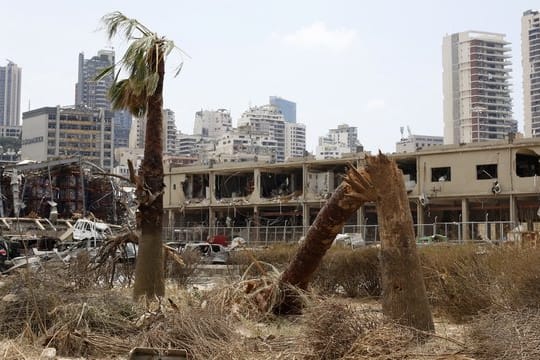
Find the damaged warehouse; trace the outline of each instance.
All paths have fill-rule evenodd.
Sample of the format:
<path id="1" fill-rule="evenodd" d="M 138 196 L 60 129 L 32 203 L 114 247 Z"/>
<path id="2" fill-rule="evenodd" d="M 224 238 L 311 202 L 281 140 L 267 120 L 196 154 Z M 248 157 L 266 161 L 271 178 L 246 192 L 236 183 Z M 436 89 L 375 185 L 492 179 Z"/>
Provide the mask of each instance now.
<path id="1" fill-rule="evenodd" d="M 77 158 L 57 160 L 39 163 L 27 163 L 5 166 L 0 177 L 0 187 L 2 198 L 0 209 L 0 217 L 28 217 L 47 218 L 51 220 L 83 217 L 91 214 L 95 217 L 109 223 L 116 224 L 126 220 L 126 212 L 129 201 L 128 196 L 123 191 L 118 179 L 114 180 L 93 164 L 84 162 Z"/>
<path id="2" fill-rule="evenodd" d="M 402 172 L 417 236 L 421 237 L 442 234 L 455 240 L 474 239 L 505 239 L 508 232 L 519 225 L 531 231 L 539 230 L 540 186 L 540 141 L 536 139 L 512 139 L 514 140 L 462 145 L 445 145 L 408 153 L 390 155 Z M 281 227 L 276 237 L 282 232 L 303 234 L 314 220 L 316 215 L 340 183 L 349 166 L 363 167 L 365 159 L 364 153 L 356 153 L 344 158 L 322 160 L 306 159 L 290 162 L 273 164 L 243 163 L 214 166 L 190 166 L 171 169 L 165 176 L 164 209 L 166 213 L 166 235 L 177 229 L 189 231 L 190 226 L 205 226 L 209 235 L 221 232 L 240 232 L 244 235 L 257 233 L 258 238 L 264 238 L 267 227 Z M 343 232 L 362 233 L 367 240 L 377 240 L 377 215 L 374 203 L 366 203 L 346 223 Z M 196 202 L 185 195 L 176 189 L 190 179 L 195 179 L 204 184 L 204 192 L 199 194 L 205 200 Z"/>

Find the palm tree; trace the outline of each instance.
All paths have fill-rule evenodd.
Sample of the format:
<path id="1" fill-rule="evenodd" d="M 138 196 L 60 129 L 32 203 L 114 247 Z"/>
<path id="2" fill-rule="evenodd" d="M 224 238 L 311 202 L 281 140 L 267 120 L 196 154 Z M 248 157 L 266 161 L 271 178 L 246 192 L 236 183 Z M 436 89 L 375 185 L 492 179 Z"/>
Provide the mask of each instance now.
<path id="1" fill-rule="evenodd" d="M 351 166 L 343 181 L 320 211 L 314 223 L 310 226 L 305 239 L 281 277 L 281 281 L 284 297 L 274 310 L 280 313 L 297 313 L 301 310 L 302 304 L 297 292 L 290 290 L 290 285 L 306 290 L 320 262 L 347 220 L 351 216 L 366 202 L 375 202 L 380 226 L 381 246 L 381 268 L 383 292 L 382 301 L 384 315 L 404 325 L 427 331 L 433 331 L 434 327 L 424 284 L 416 245 L 412 218 L 406 191 L 404 186 L 402 174 L 395 163 L 383 154 L 376 156 L 366 156 L 366 168 L 357 169 Z"/>
<path id="2" fill-rule="evenodd" d="M 112 12 L 102 18 L 109 40 L 121 32 L 130 45 L 117 65 L 105 69 L 98 75 L 98 79 L 112 73 L 114 74 L 114 81 L 109 93 L 113 109 L 127 109 L 136 117 L 146 116 L 146 127 L 144 156 L 139 177 L 132 176 L 136 181 L 136 195 L 139 202 L 137 224 L 141 231 L 141 235 L 135 272 L 134 299 L 146 296 L 147 300 L 164 296 L 165 288 L 164 284 L 163 249 L 161 236 L 163 207 L 163 165 L 162 161 L 163 85 L 166 57 L 175 47 L 173 42 L 157 35 L 135 19 L 131 19 L 119 12 Z M 123 68 L 130 74 L 127 79 L 117 80 Z"/>

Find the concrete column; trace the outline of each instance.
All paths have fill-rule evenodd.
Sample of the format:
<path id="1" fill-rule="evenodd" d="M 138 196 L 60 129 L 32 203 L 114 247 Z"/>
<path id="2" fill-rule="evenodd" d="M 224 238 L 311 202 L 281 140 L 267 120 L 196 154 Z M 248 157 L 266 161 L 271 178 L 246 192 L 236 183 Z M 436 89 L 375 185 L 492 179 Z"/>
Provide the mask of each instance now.
<path id="1" fill-rule="evenodd" d="M 302 207 L 303 219 L 303 229 L 304 235 L 306 234 L 308 229 L 310 225 L 310 208 L 308 204 L 304 203 Z"/>
<path id="2" fill-rule="evenodd" d="M 462 212 L 461 216 L 462 228 L 462 239 L 465 240 L 470 240 L 470 230 L 468 222 L 469 222 L 469 204 L 467 199 L 462 199 Z"/>
<path id="3" fill-rule="evenodd" d="M 417 232 L 417 237 L 423 237 L 424 235 L 424 227 L 425 219 L 424 206 L 422 206 L 418 201 L 416 204 L 417 217 L 417 221 L 418 229 L 417 227 L 418 234 Z"/>
<path id="4" fill-rule="evenodd" d="M 215 210 L 211 207 L 209 207 L 209 217 L 208 215 L 209 223 L 209 236 L 211 236 L 211 237 L 215 235 L 215 223 L 216 219 L 215 214 Z M 205 240 L 207 239 L 202 239 Z"/>
<path id="5" fill-rule="evenodd" d="M 517 214 L 517 212 L 516 199 L 514 195 L 510 195 L 509 202 L 509 216 L 511 223 L 512 221 L 512 226 L 517 226 L 519 220 Z"/>
<path id="6" fill-rule="evenodd" d="M 212 204 L 216 203 L 215 194 L 215 188 L 216 176 L 214 172 L 210 172 L 208 175 L 209 177 L 209 189 L 210 193 L 208 194 L 206 194 L 206 198 L 210 200 L 210 204 Z M 214 224 L 211 225 L 214 226 Z"/>
<path id="7" fill-rule="evenodd" d="M 357 220 L 356 222 L 358 226 L 362 226 L 365 225 L 365 205 L 362 205 L 358 210 L 356 216 L 357 214 Z"/>
<path id="8" fill-rule="evenodd" d="M 172 227 L 171 228 L 175 226 L 175 214 L 173 210 L 171 209 L 169 210 L 168 211 L 168 227 Z"/>
<path id="9" fill-rule="evenodd" d="M 254 171 L 254 189 L 251 197 L 251 201 L 260 201 L 261 197 L 261 171 L 259 168 L 255 168 Z"/>
<path id="10" fill-rule="evenodd" d="M 252 225 L 254 228 L 252 232 L 250 229 L 250 233 L 252 238 L 255 242 L 258 242 L 260 238 L 260 221 L 259 210 L 258 206 L 254 206 L 253 211 L 253 221 Z"/>
<path id="11" fill-rule="evenodd" d="M 307 164 L 303 163 L 305 164 L 302 164 L 302 187 L 303 191 L 302 198 L 304 201 L 307 199 L 307 193 L 309 189 L 308 182 L 308 176 L 309 170 Z"/>

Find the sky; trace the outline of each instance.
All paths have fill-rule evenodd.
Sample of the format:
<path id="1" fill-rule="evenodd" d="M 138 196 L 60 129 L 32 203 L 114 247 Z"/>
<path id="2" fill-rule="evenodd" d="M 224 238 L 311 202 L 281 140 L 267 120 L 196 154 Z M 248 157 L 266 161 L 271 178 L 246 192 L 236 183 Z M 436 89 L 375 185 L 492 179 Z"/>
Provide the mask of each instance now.
<path id="1" fill-rule="evenodd" d="M 343 123 L 358 127 L 359 140 L 367 151 L 393 152 L 401 136 L 400 127 L 409 127 L 414 134 L 443 136 L 442 89 L 442 38 L 448 34 L 470 30 L 504 33 L 511 44 L 514 119 L 518 120 L 519 131 L 523 131 L 521 51 L 521 17 L 524 10 L 540 8 L 540 2 L 529 0 L 388 0 L 366 1 L 344 0 L 283 0 L 263 1 L 249 0 L 145 1 L 135 0 L 50 1 L 0 0 L 0 65 L 5 66 L 8 58 L 22 68 L 21 111 L 47 106 L 74 104 L 79 52 L 84 52 L 87 59 L 95 55 L 99 49 L 114 47 L 118 60 L 127 46 L 121 37 L 108 41 L 99 19 L 109 12 L 118 11 L 138 20 L 157 33 L 171 40 L 190 57 L 174 52 L 167 58 L 167 71 L 164 88 L 164 106 L 175 111 L 177 127 L 184 133 L 191 134 L 196 110 L 230 109 L 234 127 L 242 113 L 252 106 L 267 104 L 269 96 L 279 96 L 297 103 L 297 121 L 307 125 L 307 150 L 314 151 L 319 137 Z M 183 69 L 177 77 L 173 77 L 175 68 L 183 62 Z"/>

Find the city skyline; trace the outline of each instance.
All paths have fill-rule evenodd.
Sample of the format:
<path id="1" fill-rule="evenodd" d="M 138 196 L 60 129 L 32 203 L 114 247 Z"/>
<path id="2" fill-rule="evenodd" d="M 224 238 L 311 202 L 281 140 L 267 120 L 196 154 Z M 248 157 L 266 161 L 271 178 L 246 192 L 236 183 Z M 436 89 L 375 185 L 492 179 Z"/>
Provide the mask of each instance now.
<path id="1" fill-rule="evenodd" d="M 225 3 L 202 2 L 155 6 L 151 10 L 141 2 L 135 1 L 121 8 L 97 0 L 91 4 L 75 4 L 60 2 L 58 6 L 18 3 L 10 4 L 12 16 L 0 25 L 1 31 L 19 35 L 3 40 L 0 57 L 11 59 L 24 69 L 21 107 L 24 111 L 44 106 L 73 104 L 73 85 L 77 80 L 77 57 L 80 52 L 91 54 L 113 45 L 118 58 L 126 47 L 121 43 L 108 43 L 102 30 L 98 32 L 100 16 L 117 9 L 172 39 L 192 57 L 184 59 L 184 69 L 176 80 L 169 75 L 182 60 L 174 55 L 168 59 L 168 77 L 165 84 L 165 107 L 175 110 L 178 128 L 185 133 L 191 133 L 196 110 L 229 108 L 234 126 L 248 106 L 266 104 L 268 97 L 275 95 L 296 102 L 298 122 L 306 124 L 308 150 L 313 152 L 319 136 L 343 123 L 358 127 L 359 140 L 367 151 L 381 150 L 392 152 L 399 137 L 399 126 L 409 125 L 415 134 L 443 135 L 441 39 L 447 34 L 470 30 L 504 33 L 511 44 L 513 65 L 512 90 L 514 118 L 518 120 L 518 130 L 523 133 L 523 109 L 521 71 L 521 18 L 524 11 L 539 7 L 531 0 L 516 4 L 500 1 L 478 1 L 471 4 L 463 1 L 434 3 L 426 1 L 415 1 L 405 4 L 390 0 L 379 4 L 360 4 L 350 1 L 328 2 L 324 1 L 254 5 L 245 1 L 229 1 Z M 48 18 L 46 27 L 37 19 Z M 467 4 L 468 11 L 464 13 L 461 5 Z"/>

